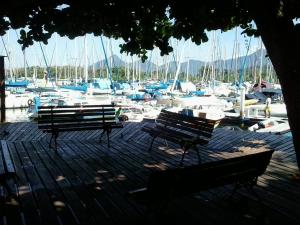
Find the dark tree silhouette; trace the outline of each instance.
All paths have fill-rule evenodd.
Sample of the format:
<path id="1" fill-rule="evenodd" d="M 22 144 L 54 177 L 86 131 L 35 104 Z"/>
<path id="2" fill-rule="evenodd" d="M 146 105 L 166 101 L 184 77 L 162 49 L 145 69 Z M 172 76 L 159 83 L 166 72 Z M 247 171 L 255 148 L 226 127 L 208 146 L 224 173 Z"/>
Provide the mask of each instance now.
<path id="1" fill-rule="evenodd" d="M 260 35 L 265 45 L 281 84 L 284 97 L 287 107 L 289 121 L 293 137 L 299 169 L 300 167 L 300 106 L 298 102 L 300 98 L 300 92 L 298 87 L 300 83 L 300 63 L 298 55 L 300 51 L 300 25 L 295 22 L 300 15 L 300 0 L 209 0 L 187 1 L 163 0 L 133 0 L 129 1 L 115 0 L 87 0 L 83 1 L 77 0 L 15 0 L 5 2 L 0 9 L 0 34 L 2 35 L 10 28 L 14 29 L 27 27 L 26 31 L 21 29 L 19 42 L 25 47 L 31 45 L 35 41 L 42 41 L 46 44 L 51 35 L 55 32 L 62 36 L 67 36 L 71 39 L 88 33 L 123 39 L 124 43 L 121 47 L 121 51 L 139 55 L 145 60 L 147 50 L 152 50 L 156 45 L 160 50 L 162 55 L 171 52 L 172 48 L 169 44 L 169 39 L 173 37 L 178 39 L 185 38 L 191 38 L 197 45 L 208 40 L 206 33 L 207 31 L 220 29 L 226 31 L 234 27 L 239 26 L 244 29 L 244 33 L 248 35 Z M 254 20 L 257 30 L 253 29 L 251 24 Z"/>

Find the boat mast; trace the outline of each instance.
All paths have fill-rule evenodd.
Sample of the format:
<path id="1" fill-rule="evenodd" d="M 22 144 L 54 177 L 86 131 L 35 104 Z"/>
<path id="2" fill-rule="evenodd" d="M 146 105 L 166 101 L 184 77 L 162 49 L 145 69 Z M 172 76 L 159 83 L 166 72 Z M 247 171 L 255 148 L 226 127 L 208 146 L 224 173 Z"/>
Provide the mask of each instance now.
<path id="1" fill-rule="evenodd" d="M 168 73 L 169 65 L 169 61 L 167 57 L 168 56 L 164 56 L 164 61 L 165 71 L 165 75 L 164 82 L 167 82 Z"/>
<path id="2" fill-rule="evenodd" d="M 173 92 L 176 84 L 176 82 L 178 78 L 179 73 L 181 65 L 182 55 L 183 57 L 184 48 L 186 43 L 185 41 L 182 47 L 181 52 L 181 54 L 180 55 L 178 64 L 175 76 L 174 81 L 173 83 L 170 92 L 171 90 L 171 94 Z"/>
<path id="3" fill-rule="evenodd" d="M 112 78 L 111 68 L 109 66 L 107 55 L 105 50 L 102 36 L 100 36 L 101 44 L 104 54 L 105 58 L 105 62 L 107 69 L 109 73 L 109 77 L 112 87 L 113 93 L 115 94 L 114 84 Z"/>
<path id="4" fill-rule="evenodd" d="M 57 34 L 56 32 L 55 39 L 55 75 L 56 85 L 57 83 L 58 77 L 58 73 L 57 58 Z"/>
<path id="5" fill-rule="evenodd" d="M 186 82 L 190 81 L 189 80 L 189 68 L 190 60 L 188 56 L 187 60 L 188 59 L 187 63 L 186 76 Z M 190 49 L 190 45 L 191 41 L 189 38 L 188 47 L 188 52 Z"/>
<path id="6" fill-rule="evenodd" d="M 258 82 L 259 91 L 261 91 L 262 74 L 262 70 L 263 58 L 263 48 L 262 50 L 263 46 L 262 39 L 260 39 L 260 52 L 261 50 L 260 54 L 261 53 L 260 57 L 260 61 L 259 76 L 259 84 Z"/>
<path id="7" fill-rule="evenodd" d="M 9 74 L 12 81 L 13 78 L 13 74 L 11 59 L 10 53 L 7 48 L 3 38 L 1 35 L 1 38 L 5 51 L 6 52 L 9 64 L 9 69 L 10 73 Z M 8 33 L 8 42 L 9 40 L 9 31 Z"/>
<path id="8" fill-rule="evenodd" d="M 24 48 L 23 52 L 24 66 L 24 70 L 25 80 L 27 80 L 27 73 L 26 60 L 26 53 Z"/>
<path id="9" fill-rule="evenodd" d="M 87 54 L 88 54 L 87 50 L 88 52 L 87 47 L 87 35 L 85 35 L 84 40 L 84 45 L 85 55 L 84 60 L 85 66 L 84 71 L 85 79 L 85 83 L 89 82 L 88 81 L 88 61 Z"/>
<path id="10" fill-rule="evenodd" d="M 75 68 L 75 86 L 77 86 L 78 75 L 77 64 L 77 59 L 75 56 L 75 64 L 74 62 L 75 66 L 74 64 Z M 77 42 L 75 37 L 74 42 L 75 54 L 77 54 Z"/>
<path id="11" fill-rule="evenodd" d="M 96 72 L 95 69 L 95 59 L 94 61 L 95 53 L 95 49 L 94 42 L 93 42 L 92 57 L 92 65 L 93 79 L 95 79 Z"/>

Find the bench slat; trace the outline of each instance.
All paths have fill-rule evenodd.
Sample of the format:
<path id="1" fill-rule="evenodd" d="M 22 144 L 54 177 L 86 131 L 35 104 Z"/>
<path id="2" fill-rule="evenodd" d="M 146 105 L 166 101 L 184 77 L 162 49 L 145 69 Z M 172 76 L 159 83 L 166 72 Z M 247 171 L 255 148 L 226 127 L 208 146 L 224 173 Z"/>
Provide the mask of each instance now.
<path id="1" fill-rule="evenodd" d="M 176 120 L 177 123 L 171 119 L 169 121 L 165 120 L 157 119 L 157 126 L 163 127 L 166 126 L 170 129 L 177 129 L 189 132 L 194 134 L 194 136 L 200 136 L 211 137 L 211 136 L 213 129 L 208 130 L 208 129 L 203 130 L 199 129 L 196 129 L 192 127 L 192 124 L 184 124 L 184 122 L 177 122 Z"/>
<path id="2" fill-rule="evenodd" d="M 74 116 L 75 115 L 66 116 L 54 115 L 56 116 L 52 115 L 54 116 L 50 118 L 48 116 L 46 117 L 39 117 L 38 119 L 38 123 L 44 123 L 59 122 L 57 123 L 64 122 L 78 122 L 91 121 L 95 121 L 112 120 L 116 120 L 115 115 L 105 115 L 87 116 L 82 116 L 78 115 Z"/>
<path id="3" fill-rule="evenodd" d="M 103 108 L 84 109 L 80 109 L 80 108 L 78 109 L 70 109 L 62 110 L 58 109 L 48 110 L 39 110 L 39 114 L 42 115 L 47 114 L 45 115 L 52 114 L 58 114 L 67 113 L 65 114 L 72 113 L 79 113 L 77 112 L 84 113 L 90 113 L 97 112 L 95 113 L 102 112 L 106 112 L 106 114 L 113 113 L 115 113 L 115 109 L 113 108 L 107 108 L 101 109 Z"/>
<path id="4" fill-rule="evenodd" d="M 77 122 L 94 122 L 98 121 L 101 122 L 103 121 L 103 117 L 101 116 L 102 117 L 85 118 L 75 118 L 77 119 L 71 118 L 70 119 L 64 118 L 53 118 L 53 121 L 55 121 L 55 123 L 60 123 Z M 38 119 L 38 124 L 47 124 L 52 122 L 52 120 L 47 118 L 45 119 L 42 117 Z M 115 120 L 115 116 L 108 118 L 106 116 L 106 120 Z"/>
<path id="5" fill-rule="evenodd" d="M 216 125 L 217 125 L 219 121 L 214 121 L 214 123 L 208 122 L 210 123 L 206 123 L 203 121 L 201 121 L 201 123 L 195 120 L 193 122 L 193 117 L 188 120 L 185 120 L 185 118 L 180 119 L 176 118 L 174 118 L 172 114 L 168 115 L 169 114 L 161 114 L 163 115 L 159 115 L 158 119 L 169 121 L 171 121 L 175 123 L 178 123 L 184 126 L 189 126 L 189 125 L 193 127 L 194 129 L 210 130 L 214 129 Z"/>
<path id="6" fill-rule="evenodd" d="M 181 120 L 189 121 L 200 125 L 204 123 L 205 124 L 214 124 L 220 120 L 214 120 L 198 117 L 194 117 L 181 114 L 165 110 L 164 108 L 161 112 L 162 115 L 166 114 L 166 116 L 170 116 L 174 119 Z"/>
<path id="7" fill-rule="evenodd" d="M 82 106 L 71 105 L 55 106 L 39 106 L 38 109 L 49 109 L 54 108 L 52 109 L 59 108 L 100 108 L 113 107 L 116 105 L 112 104 L 108 104 L 106 105 L 80 105 Z"/>
<path id="8" fill-rule="evenodd" d="M 60 114 L 53 114 L 53 118 L 55 119 L 56 118 L 67 118 L 67 117 L 71 118 L 75 117 L 73 118 L 78 118 L 86 116 L 112 116 L 116 114 L 114 113 L 108 113 L 108 114 L 100 112 L 88 113 L 82 113 L 78 112 L 76 113 Z M 46 114 L 48 115 L 40 115 L 38 116 L 42 118 L 51 119 L 52 117 L 52 115 L 50 114 Z"/>
<path id="9" fill-rule="evenodd" d="M 97 122 L 91 121 L 93 122 L 85 121 L 79 123 L 75 122 L 60 122 L 58 123 L 54 121 L 52 125 L 51 121 L 50 123 L 42 124 L 38 125 L 39 128 L 42 129 L 46 127 L 50 127 L 50 128 L 54 127 L 56 128 L 63 127 L 74 126 L 72 127 L 79 126 L 77 127 L 92 126 L 96 126 L 100 128 L 103 127 L 107 126 L 111 126 L 117 124 L 115 120 L 109 120 L 105 121 Z"/>
<path id="10" fill-rule="evenodd" d="M 142 131 L 144 131 L 148 133 L 153 136 L 157 136 L 157 135 L 162 138 L 166 139 L 175 143 L 177 143 L 181 144 L 183 142 L 181 141 L 186 141 L 188 140 L 193 141 L 198 144 L 205 144 L 209 142 L 209 138 L 203 137 L 199 137 L 188 135 L 190 134 L 182 133 L 181 131 L 171 130 L 162 128 L 154 127 L 155 128 L 144 126 L 142 129 Z"/>
<path id="11" fill-rule="evenodd" d="M 175 123 L 178 123 L 184 126 L 190 126 L 194 128 L 194 129 L 209 130 L 207 131 L 214 129 L 215 125 L 218 121 L 214 121 L 214 123 L 210 122 L 205 123 L 205 121 L 201 121 L 201 123 L 200 123 L 195 119 L 196 120 L 192 120 L 195 118 L 189 118 L 187 121 L 185 117 L 184 117 L 180 119 L 178 118 L 174 118 L 173 114 L 167 114 L 163 113 L 162 115 L 159 115 L 158 119 L 169 121 L 171 121 Z"/>
<path id="12" fill-rule="evenodd" d="M 66 131 L 75 131 L 92 130 L 97 130 L 102 129 L 105 127 L 93 126 L 86 126 L 84 127 L 67 127 L 67 128 L 65 127 L 59 128 L 56 130 L 55 131 L 63 132 Z M 121 125 L 112 125 L 111 128 L 123 128 L 123 126 Z M 44 131 L 49 133 L 53 132 L 53 129 L 49 128 L 47 129 L 43 129 Z"/>

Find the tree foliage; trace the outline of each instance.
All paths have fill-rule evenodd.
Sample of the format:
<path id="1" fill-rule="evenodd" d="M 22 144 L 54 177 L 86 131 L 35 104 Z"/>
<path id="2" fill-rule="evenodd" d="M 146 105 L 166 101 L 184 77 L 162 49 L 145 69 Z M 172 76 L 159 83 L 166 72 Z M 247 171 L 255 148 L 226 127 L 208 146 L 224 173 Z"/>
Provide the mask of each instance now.
<path id="1" fill-rule="evenodd" d="M 190 38 L 197 44 L 208 41 L 207 31 L 219 29 L 226 31 L 236 26 L 241 26 L 248 35 L 258 35 L 251 23 L 257 8 L 263 4 L 267 4 L 270 11 L 275 11 L 279 15 L 287 15 L 292 19 L 300 15 L 300 7 L 297 0 L 271 0 L 267 1 L 227 0 L 176 1 L 172 0 L 133 0 L 129 1 L 113 0 L 87 0 L 83 1 L 75 0 L 20 0 L 18 1 L 10 1 L 0 7 L 0 34 L 2 35 L 10 28 L 17 29 L 21 28 L 19 42 L 25 47 L 32 45 L 34 41 L 41 41 L 46 44 L 51 35 L 56 31 L 59 35 L 69 37 L 70 39 L 90 33 L 97 35 L 103 35 L 114 38 L 121 38 L 125 41 L 121 47 L 121 51 L 141 56 L 146 60 L 146 50 L 152 50 L 156 45 L 160 50 L 162 55 L 167 54 L 173 50 L 168 40 L 172 37 L 179 39 L 186 39 Z"/>

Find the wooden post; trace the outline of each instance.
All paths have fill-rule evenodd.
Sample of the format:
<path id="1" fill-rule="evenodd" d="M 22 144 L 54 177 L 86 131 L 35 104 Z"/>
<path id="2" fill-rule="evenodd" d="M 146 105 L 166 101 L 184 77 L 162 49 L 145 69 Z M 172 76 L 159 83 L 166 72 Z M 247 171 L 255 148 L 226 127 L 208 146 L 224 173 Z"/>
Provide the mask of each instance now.
<path id="1" fill-rule="evenodd" d="M 241 87 L 240 91 L 241 95 L 240 98 L 241 96 L 240 105 L 240 115 L 241 119 L 244 119 L 245 117 L 245 87 Z"/>
<path id="2" fill-rule="evenodd" d="M 0 117 L 1 115 L 1 123 L 5 121 L 5 116 L 6 118 L 5 111 L 5 81 L 5 77 L 4 60 L 4 56 L 0 56 L 0 92 L 1 112 Z"/>

